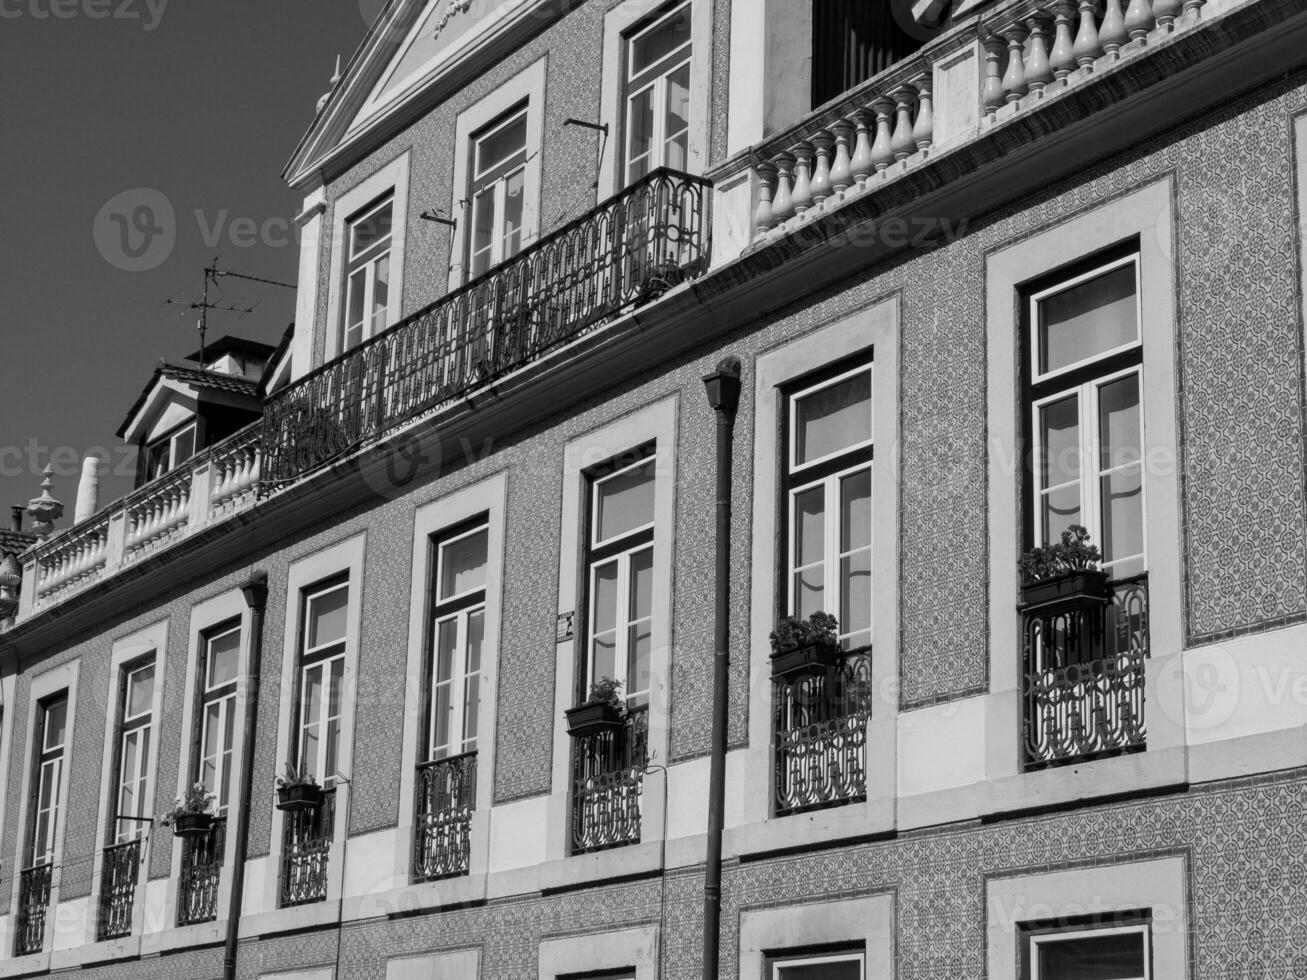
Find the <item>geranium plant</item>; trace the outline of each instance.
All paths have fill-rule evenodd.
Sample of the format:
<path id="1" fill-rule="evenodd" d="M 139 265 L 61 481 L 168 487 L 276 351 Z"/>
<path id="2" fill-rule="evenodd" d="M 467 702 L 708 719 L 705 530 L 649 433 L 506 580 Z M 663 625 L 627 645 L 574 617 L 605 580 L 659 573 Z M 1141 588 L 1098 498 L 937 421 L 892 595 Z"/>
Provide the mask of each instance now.
<path id="1" fill-rule="evenodd" d="M 1102 555 L 1096 546 L 1089 543 L 1089 534 L 1086 528 L 1074 523 L 1063 531 L 1059 542 L 1041 545 L 1026 552 L 1019 558 L 1018 569 L 1026 582 L 1035 582 L 1080 572 L 1097 570 Z"/>
<path id="2" fill-rule="evenodd" d="M 317 779 L 310 773 L 302 771 L 289 759 L 285 765 L 285 774 L 276 778 L 276 785 L 278 789 L 285 789 L 303 786 L 318 786 Z"/>
<path id="3" fill-rule="evenodd" d="M 595 681 L 591 685 L 585 705 L 607 705 L 619 714 L 624 714 L 626 705 L 625 700 L 621 694 L 622 682 L 612 677 L 604 676 Z"/>
<path id="4" fill-rule="evenodd" d="M 160 825 L 168 827 L 174 827 L 179 817 L 201 814 L 212 816 L 215 810 L 216 796 L 208 790 L 203 782 L 196 782 L 181 796 L 175 798 L 172 808 L 160 817 Z"/>
<path id="5" fill-rule="evenodd" d="M 778 621 L 776 628 L 769 634 L 773 653 L 780 653 L 798 648 L 815 645 L 826 646 L 835 646 L 838 642 L 838 622 L 835 615 L 822 611 L 812 613 L 806 621 L 797 617 L 787 616 Z"/>

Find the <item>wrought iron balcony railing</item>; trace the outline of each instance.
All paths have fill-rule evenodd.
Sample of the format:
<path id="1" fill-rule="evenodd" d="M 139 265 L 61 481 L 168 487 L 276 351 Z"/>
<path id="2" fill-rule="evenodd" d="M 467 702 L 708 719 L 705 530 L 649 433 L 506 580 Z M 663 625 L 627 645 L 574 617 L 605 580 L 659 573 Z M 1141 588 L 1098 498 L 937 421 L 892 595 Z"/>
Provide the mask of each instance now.
<path id="1" fill-rule="evenodd" d="M 1025 665 L 1023 739 L 1026 769 L 1034 769 L 1142 749 L 1145 745 L 1145 664 L 1149 651 L 1149 610 L 1147 576 L 1142 575 L 1110 583 L 1110 597 L 1100 602 L 1022 611 Z"/>
<path id="2" fill-rule="evenodd" d="M 182 926 L 214 921 L 217 917 L 218 894 L 225 851 L 226 818 L 217 818 L 203 836 L 182 838 L 182 857 L 178 896 L 178 925 Z"/>
<path id="3" fill-rule="evenodd" d="M 264 408 L 265 480 L 289 482 L 384 434 L 388 430 L 544 355 L 604 320 L 706 270 L 709 258 L 709 184 L 702 179 L 664 168 L 655 171 L 586 214 L 528 247 L 521 253 L 275 394 Z"/>
<path id="4" fill-rule="evenodd" d="M 329 854 L 334 835 L 336 791 L 328 788 L 324 793 L 322 805 L 313 809 L 289 811 L 285 813 L 281 876 L 281 906 L 286 907 L 323 901 L 327 898 Z"/>
<path id="5" fill-rule="evenodd" d="M 415 881 L 427 881 L 467 874 L 469 870 L 471 818 L 476 806 L 477 754 L 471 752 L 422 764 L 417 767 L 416 810 L 413 877 Z"/>
<path id="6" fill-rule="evenodd" d="M 53 864 L 45 863 L 22 870 L 20 874 L 19 901 L 16 929 L 15 952 L 19 956 L 39 953 L 43 950 L 47 912 L 50 898 Z"/>
<path id="7" fill-rule="evenodd" d="M 620 728 L 608 728 L 589 734 L 574 736 L 572 750 L 573 774 L 573 793 L 571 823 L 573 853 L 583 853 L 639 842 L 641 831 L 641 799 L 644 772 L 648 762 L 648 709 L 642 707 L 629 710 Z"/>
<path id="8" fill-rule="evenodd" d="M 130 935 L 141 856 L 141 842 L 139 838 L 127 842 L 106 847 L 103 854 L 97 933 L 101 941 Z"/>
<path id="9" fill-rule="evenodd" d="M 867 725 L 871 715 L 872 701 L 871 650 L 866 648 L 846 653 L 838 667 L 826 672 L 773 680 L 773 704 L 774 805 L 777 816 L 866 799 L 866 773 Z"/>

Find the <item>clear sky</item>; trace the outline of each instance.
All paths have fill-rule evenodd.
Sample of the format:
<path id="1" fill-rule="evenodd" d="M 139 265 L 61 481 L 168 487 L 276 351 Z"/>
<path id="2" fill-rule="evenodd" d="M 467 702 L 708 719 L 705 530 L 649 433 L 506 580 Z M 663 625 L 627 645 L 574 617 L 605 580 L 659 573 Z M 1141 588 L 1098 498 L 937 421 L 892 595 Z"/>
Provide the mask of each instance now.
<path id="1" fill-rule="evenodd" d="M 282 168 L 313 119 L 316 101 L 327 90 L 336 54 L 348 61 L 382 0 L 0 0 L 0 520 L 8 521 L 8 507 L 36 496 L 45 463 L 56 465 L 54 493 L 67 507 L 60 528 L 71 524 L 80 459 L 96 446 L 102 450 L 101 505 L 130 490 L 133 464 L 114 434 L 160 357 L 176 362 L 199 347 L 194 314 L 162 302 L 198 300 L 203 267 L 217 256 L 226 268 L 291 283 L 296 280 L 298 247 L 291 230 L 302 199 L 281 181 Z M 231 333 L 275 344 L 294 315 L 294 292 L 227 279 L 221 300 L 257 309 L 252 315 L 210 314 L 208 339 Z M 170 206 L 176 232 L 121 238 L 123 220 L 162 230 Z"/>

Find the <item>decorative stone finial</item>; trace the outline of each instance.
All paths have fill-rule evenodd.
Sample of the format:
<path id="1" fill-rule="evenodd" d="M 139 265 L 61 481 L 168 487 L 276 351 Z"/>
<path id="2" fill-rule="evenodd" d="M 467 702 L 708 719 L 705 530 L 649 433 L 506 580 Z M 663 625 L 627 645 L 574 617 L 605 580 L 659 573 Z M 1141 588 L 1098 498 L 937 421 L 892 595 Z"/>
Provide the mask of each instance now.
<path id="1" fill-rule="evenodd" d="M 42 492 L 41 496 L 30 501 L 27 508 L 32 521 L 31 530 L 41 540 L 47 539 L 53 530 L 53 522 L 62 516 L 65 506 L 50 495 L 50 489 L 52 485 L 53 465 L 47 465 L 43 473 Z"/>
<path id="2" fill-rule="evenodd" d="M 11 554 L 5 554 L 0 561 L 0 619 L 8 619 L 17 611 L 19 604 L 19 590 L 21 583 L 21 567 L 15 557 Z"/>

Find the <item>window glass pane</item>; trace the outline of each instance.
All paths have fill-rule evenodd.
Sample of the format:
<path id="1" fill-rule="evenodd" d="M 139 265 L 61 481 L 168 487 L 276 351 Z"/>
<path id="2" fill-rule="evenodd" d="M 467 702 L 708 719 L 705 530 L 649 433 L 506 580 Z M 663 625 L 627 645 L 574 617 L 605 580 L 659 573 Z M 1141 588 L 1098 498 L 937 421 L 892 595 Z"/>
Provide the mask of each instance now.
<path id="1" fill-rule="evenodd" d="M 487 134 L 477 140 L 476 176 L 484 176 L 517 155 L 525 152 L 526 140 L 526 115 L 524 111 L 502 127 Z"/>
<path id="2" fill-rule="evenodd" d="M 202 761 L 200 778 L 211 791 L 217 787 L 215 782 L 219 749 L 218 740 L 220 732 L 220 724 L 221 702 L 215 702 L 206 706 L 202 739 Z"/>
<path id="3" fill-rule="evenodd" d="M 1046 543 L 1053 543 L 1059 540 L 1061 533 L 1073 524 L 1083 524 L 1080 507 L 1080 488 L 1078 483 L 1041 495 L 1042 513 L 1042 540 Z"/>
<path id="4" fill-rule="evenodd" d="M 456 643 L 458 620 L 456 616 L 440 622 L 437 628 L 437 652 L 435 672 L 435 678 L 438 683 L 450 680 L 452 676 L 453 659 L 456 648 Z"/>
<path id="5" fill-rule="evenodd" d="M 1038 301 L 1040 374 L 1051 372 L 1137 340 L 1138 333 L 1135 266 L 1128 264 Z"/>
<path id="6" fill-rule="evenodd" d="M 208 688 L 217 687 L 235 680 L 239 669 L 240 629 L 234 629 L 211 638 L 208 647 Z"/>
<path id="7" fill-rule="evenodd" d="M 176 434 L 173 439 L 172 467 L 179 465 L 192 457 L 195 450 L 195 428 L 191 426 Z"/>
<path id="8" fill-rule="evenodd" d="M 668 76 L 666 87 L 664 152 L 663 164 L 678 169 L 684 169 L 688 143 L 689 81 L 690 68 L 687 63 Z"/>
<path id="9" fill-rule="evenodd" d="M 1045 942 L 1038 945 L 1041 980 L 1135 980 L 1144 976 L 1144 936 L 1140 931 L 1120 934 L 1081 938 L 1071 938 L 1055 942 Z"/>
<path id="10" fill-rule="evenodd" d="M 475 743 L 477 735 L 477 715 L 479 707 L 479 676 L 475 675 L 468 678 L 466 686 L 463 709 L 463 751 L 470 751 L 475 748 Z"/>
<path id="11" fill-rule="evenodd" d="M 448 753 L 449 730 L 452 708 L 450 693 L 451 689 L 447 683 L 437 687 L 434 693 L 433 702 L 433 752 L 438 758 Z"/>
<path id="12" fill-rule="evenodd" d="M 595 633 L 604 633 L 615 628 L 617 617 L 617 602 L 618 562 L 611 561 L 597 567 L 594 572 L 594 608 L 593 625 Z"/>
<path id="13" fill-rule="evenodd" d="M 1099 409 L 1100 469 L 1105 470 L 1138 462 L 1141 458 L 1141 435 L 1139 405 L 1139 378 L 1136 373 L 1102 385 L 1099 389 Z"/>
<path id="14" fill-rule="evenodd" d="M 798 465 L 827 456 L 849 447 L 871 440 L 871 375 L 868 370 L 797 399 L 795 423 L 795 464 Z"/>
<path id="15" fill-rule="evenodd" d="M 516 254 L 521 246 L 521 233 L 524 198 L 525 169 L 519 169 L 509 176 L 505 182 L 504 223 L 502 238 L 501 260 L 505 260 Z"/>
<path id="16" fill-rule="evenodd" d="M 862 980 L 861 963 L 856 960 L 846 960 L 841 962 L 805 962 L 793 964 L 777 964 L 775 974 L 776 980 Z"/>
<path id="17" fill-rule="evenodd" d="M 130 718 L 138 717 L 148 712 L 151 708 L 153 692 L 154 670 L 153 665 L 134 671 L 129 675 L 126 702 L 126 716 Z"/>
<path id="18" fill-rule="evenodd" d="M 327 592 L 316 595 L 309 600 L 309 610 L 308 645 L 311 650 L 328 643 L 340 641 L 345 638 L 348 591 L 347 586 L 342 585 Z"/>
<path id="19" fill-rule="evenodd" d="M 1041 487 L 1055 487 L 1079 478 L 1081 447 L 1078 414 L 1078 398 L 1073 395 L 1039 408 L 1041 443 L 1043 452 L 1041 469 L 1043 476 Z"/>
<path id="20" fill-rule="evenodd" d="M 824 599 L 823 572 L 822 566 L 815 566 L 795 573 L 795 614 L 798 618 L 807 619 L 815 612 L 825 611 Z"/>
<path id="21" fill-rule="evenodd" d="M 441 569 L 440 596 L 441 600 L 485 587 L 487 570 L 488 530 L 483 530 L 442 545 L 440 559 Z"/>
<path id="22" fill-rule="evenodd" d="M 795 514 L 793 527 L 795 567 L 804 567 L 823 560 L 825 543 L 825 512 L 823 487 L 817 486 L 796 495 L 794 499 Z"/>
<path id="23" fill-rule="evenodd" d="M 628 102 L 627 132 L 628 136 L 628 156 L 633 172 L 640 163 L 639 172 L 631 175 L 632 179 L 637 178 L 649 170 L 648 159 L 654 136 L 654 107 L 653 103 L 654 89 L 650 87 L 633 96 Z"/>
<path id="24" fill-rule="evenodd" d="M 469 614 L 467 629 L 468 634 L 467 645 L 466 670 L 468 674 L 477 673 L 480 669 L 484 632 L 485 614 L 483 609 L 479 609 Z"/>
<path id="25" fill-rule="evenodd" d="M 630 46 L 630 71 L 633 76 L 653 66 L 668 54 L 691 40 L 690 8 L 687 4 L 650 29 L 632 39 Z"/>
<path id="26" fill-rule="evenodd" d="M 351 226 L 351 256 L 357 255 L 389 236 L 392 230 L 392 203 L 387 203 L 376 211 L 355 221 Z"/>
<path id="27" fill-rule="evenodd" d="M 1137 465 L 1126 469 L 1116 471 L 1101 478 L 1103 534 L 1102 548 L 1105 564 L 1143 553 L 1143 502 L 1141 468 Z"/>
<path id="28" fill-rule="evenodd" d="M 861 633 L 869 630 L 871 623 L 871 550 L 866 547 L 840 559 L 840 580 L 841 598 L 840 609 L 837 614 L 840 634 Z"/>
<path id="29" fill-rule="evenodd" d="M 842 552 L 869 546 L 871 542 L 871 469 L 865 469 L 841 479 L 841 506 L 840 547 Z"/>
<path id="30" fill-rule="evenodd" d="M 139 764 L 138 755 L 139 743 L 136 731 L 124 734 L 120 763 L 120 795 L 117 815 L 136 815 L 134 794 L 137 771 Z"/>
<path id="31" fill-rule="evenodd" d="M 333 777 L 338 770 L 337 764 L 343 694 L 344 658 L 337 658 L 331 662 L 328 695 L 328 721 L 326 727 L 326 755 L 323 775 L 324 779 Z"/>
<path id="32" fill-rule="evenodd" d="M 597 495 L 597 541 L 607 541 L 653 522 L 654 502 L 655 457 L 650 457 L 646 462 L 598 484 Z"/>
<path id="33" fill-rule="evenodd" d="M 49 750 L 63 745 L 66 737 L 67 703 L 66 699 L 61 698 L 51 703 L 45 708 L 44 742 L 44 749 Z"/>
<path id="34" fill-rule="evenodd" d="M 646 549 L 633 555 L 631 559 L 630 584 L 631 595 L 629 599 L 631 624 L 628 629 L 627 695 L 648 691 L 651 642 L 653 559 L 652 549 Z"/>
<path id="35" fill-rule="evenodd" d="M 390 257 L 388 252 L 376 260 L 374 264 L 374 284 L 371 323 L 371 334 L 375 335 L 385 329 L 388 304 Z"/>

